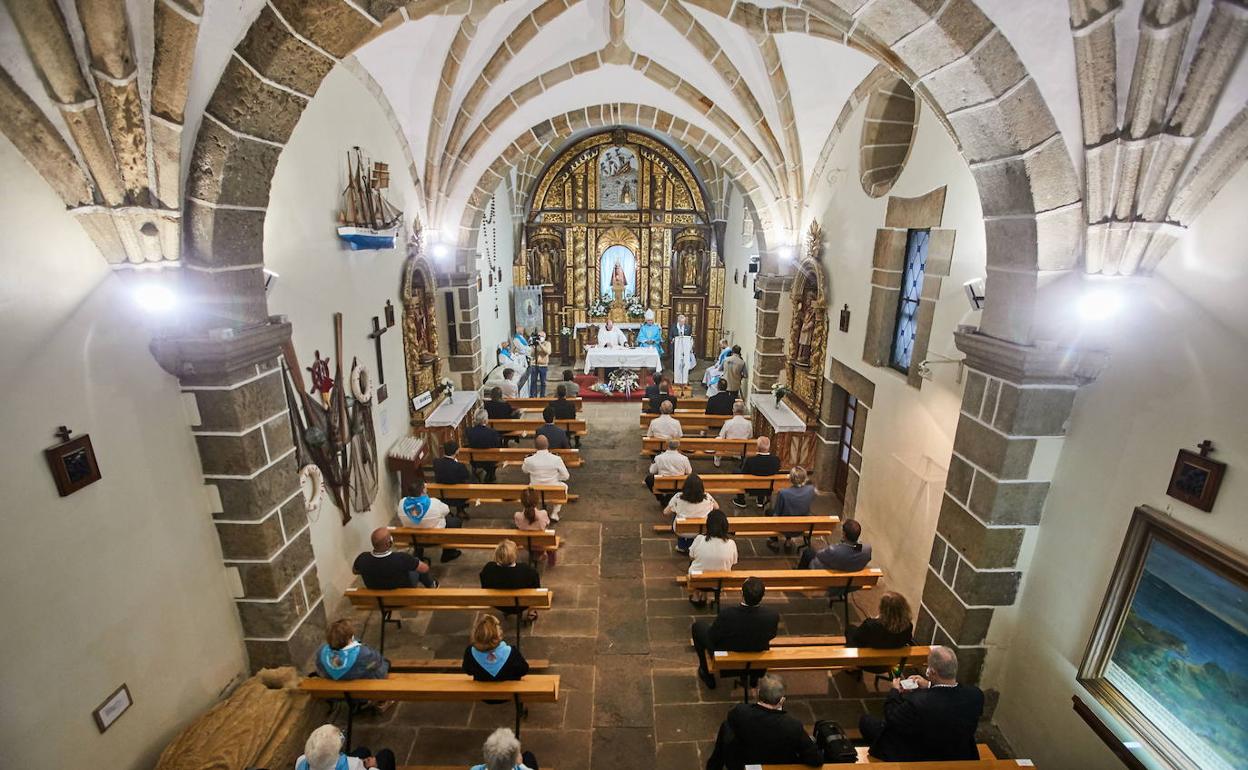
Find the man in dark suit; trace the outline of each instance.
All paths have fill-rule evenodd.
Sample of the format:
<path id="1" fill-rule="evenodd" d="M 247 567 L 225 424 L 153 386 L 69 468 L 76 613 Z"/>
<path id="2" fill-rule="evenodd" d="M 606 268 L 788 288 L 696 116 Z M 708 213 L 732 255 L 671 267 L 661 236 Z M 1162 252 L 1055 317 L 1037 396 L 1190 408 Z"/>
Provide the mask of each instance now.
<path id="1" fill-rule="evenodd" d="M 554 424 L 555 416 L 552 408 L 548 405 L 543 411 L 543 419 L 545 424 L 537 429 L 536 436 L 544 436 L 548 439 L 550 449 L 569 449 L 571 446 L 566 430 Z"/>
<path id="2" fill-rule="evenodd" d="M 764 435 L 757 439 L 757 454 L 748 457 L 742 462 L 739 472 L 741 474 L 760 476 L 770 476 L 778 473 L 782 463 L 778 457 L 770 453 L 770 439 Z M 763 508 L 770 497 L 770 491 L 766 489 L 748 490 L 748 492 L 756 497 L 756 507 Z M 733 499 L 734 506 L 744 509 L 747 505 L 745 494 L 738 494 Z"/>
<path id="3" fill-rule="evenodd" d="M 706 766 L 707 770 L 740 770 L 748 765 L 801 764 L 811 767 L 823 766 L 822 753 L 811 737 L 806 734 L 800 720 L 786 713 L 783 708 L 785 697 L 784 682 L 776 675 L 766 675 L 759 681 L 757 702 L 750 704 L 738 704 L 732 708 L 720 728 L 712 754 Z"/>
<path id="4" fill-rule="evenodd" d="M 729 415 L 733 414 L 733 406 L 736 400 L 734 395 L 725 390 L 721 389 L 707 399 L 707 403 L 704 412 L 709 415 Z"/>
<path id="5" fill-rule="evenodd" d="M 742 603 L 737 606 L 721 607 L 714 621 L 710 623 L 701 620 L 693 622 L 691 635 L 699 662 L 698 676 L 709 689 L 716 689 L 716 679 L 707 669 L 706 656 L 708 650 L 747 652 L 764 651 L 768 649 L 770 641 L 777 633 L 779 615 L 775 610 L 760 606 L 766 589 L 763 581 L 755 576 L 744 580 L 742 588 Z"/>
<path id="6" fill-rule="evenodd" d="M 567 388 L 563 385 L 556 386 L 556 399 L 549 404 L 549 408 L 554 412 L 555 419 L 576 419 L 576 405 L 567 399 Z M 580 447 L 580 435 L 572 436 L 575 447 Z"/>
<path id="7" fill-rule="evenodd" d="M 435 482 L 439 484 L 471 484 L 471 473 L 468 467 L 458 460 L 456 456 L 459 450 L 459 443 L 454 440 L 447 440 L 443 446 L 443 456 L 435 459 L 433 463 Z M 455 507 L 461 519 L 469 518 L 466 513 L 467 501 L 463 499 L 457 499 L 449 497 L 443 497 L 443 501 L 450 505 Z"/>
<path id="8" fill-rule="evenodd" d="M 520 411 L 514 408 L 503 399 L 501 387 L 493 387 L 489 393 L 489 400 L 484 402 L 484 408 L 490 420 L 505 419 L 517 419 L 522 416 Z M 505 446 L 512 440 L 518 441 L 518 437 L 503 437 L 503 446 Z"/>
<path id="9" fill-rule="evenodd" d="M 652 383 L 646 386 L 644 395 L 647 401 L 658 394 L 659 390 L 659 384 L 662 377 L 661 373 L 655 372 L 651 374 Z"/>
<path id="10" fill-rule="evenodd" d="M 484 411 L 478 411 L 474 417 L 474 425 L 465 432 L 466 446 L 476 449 L 491 449 L 503 447 L 502 435 L 496 430 L 488 425 L 488 414 Z M 472 460 L 473 469 L 485 483 L 493 483 L 496 479 L 496 473 L 497 463 L 492 461 L 480 461 Z"/>
<path id="11" fill-rule="evenodd" d="M 985 704 L 981 689 L 971 685 L 960 685 L 957 681 L 958 662 L 955 653 L 947 647 L 933 646 L 929 654 L 926 676 L 913 676 L 906 680 L 894 679 L 892 688 L 885 702 L 883 718 L 868 714 L 861 717 L 859 724 L 863 737 L 871 743 L 870 755 L 885 761 L 906 762 L 973 760 L 978 758 L 974 735 Z"/>
<path id="12" fill-rule="evenodd" d="M 662 378 L 658 386 L 658 391 L 653 397 L 649 398 L 647 412 L 657 414 L 661 412 L 661 406 L 664 401 L 671 401 L 674 412 L 678 407 L 678 398 L 670 393 L 670 383 L 666 378 Z"/>

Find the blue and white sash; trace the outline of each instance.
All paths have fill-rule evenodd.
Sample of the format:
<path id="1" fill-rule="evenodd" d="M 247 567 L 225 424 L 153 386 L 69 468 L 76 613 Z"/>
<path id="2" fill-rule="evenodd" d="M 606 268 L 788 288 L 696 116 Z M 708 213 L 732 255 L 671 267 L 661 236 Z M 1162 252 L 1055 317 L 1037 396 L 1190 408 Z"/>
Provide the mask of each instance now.
<path id="1" fill-rule="evenodd" d="M 474 647 L 471 650 L 472 655 L 478 664 L 489 673 L 491 677 L 496 677 L 509 658 L 511 650 L 510 646 L 505 642 L 501 642 L 498 646 L 489 652 L 482 652 Z"/>
<path id="2" fill-rule="evenodd" d="M 340 650 L 335 650 L 325 643 L 321 649 L 319 655 L 321 665 L 333 680 L 339 680 L 349 672 L 355 664 L 362 648 L 359 643 L 354 641 Z"/>
<path id="3" fill-rule="evenodd" d="M 423 495 L 418 497 L 408 496 L 401 499 L 401 508 L 403 513 L 414 525 L 418 526 L 423 518 L 428 512 L 431 506 L 431 498 L 427 495 Z"/>
<path id="4" fill-rule="evenodd" d="M 347 755 L 341 753 L 335 766 L 335 770 L 348 770 L 349 767 Z M 310 766 L 306 758 L 307 757 L 301 757 L 296 766 L 296 770 L 310 770 Z"/>

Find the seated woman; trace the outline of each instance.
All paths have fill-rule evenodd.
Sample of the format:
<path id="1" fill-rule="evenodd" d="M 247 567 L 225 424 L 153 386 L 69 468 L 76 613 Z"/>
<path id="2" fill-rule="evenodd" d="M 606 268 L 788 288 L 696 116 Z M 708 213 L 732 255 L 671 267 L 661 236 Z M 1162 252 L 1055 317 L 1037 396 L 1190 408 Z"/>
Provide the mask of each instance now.
<path id="1" fill-rule="evenodd" d="M 689 569 L 690 574 L 697 572 L 731 570 L 738 560 L 738 552 L 736 544 L 729 535 L 729 525 L 727 516 L 721 510 L 713 510 L 707 516 L 705 534 L 699 534 L 694 538 L 689 550 L 692 559 Z M 705 592 L 700 591 L 690 597 L 690 602 L 699 607 L 705 606 L 706 602 Z"/>
<path id="2" fill-rule="evenodd" d="M 502 540 L 494 551 L 493 560 L 484 566 L 479 575 L 481 587 L 487 589 L 503 589 L 508 590 L 540 588 L 540 576 L 535 568 L 527 564 L 517 564 L 518 549 L 516 543 L 510 540 Z M 523 611 L 525 620 L 531 622 L 537 620 L 537 611 L 531 608 Z M 523 609 L 514 607 L 498 607 L 499 612 L 509 615 L 520 613 Z"/>
<path id="3" fill-rule="evenodd" d="M 486 762 L 474 766 L 469 770 L 539 770 L 538 762 L 531 751 L 522 751 L 520 742 L 509 728 L 498 728 L 486 740 L 483 747 L 483 757 Z"/>
<path id="4" fill-rule="evenodd" d="M 540 496 L 538 492 L 531 488 L 526 488 L 521 494 L 520 501 L 524 509 L 514 513 L 513 518 L 516 529 L 530 531 L 543 531 L 550 527 L 550 520 L 548 512 L 544 509 L 539 509 Z M 555 551 L 545 551 L 543 555 L 547 559 L 547 566 L 553 566 L 555 561 Z"/>
<path id="5" fill-rule="evenodd" d="M 304 754 L 299 757 L 295 764 L 295 770 L 363 770 L 367 768 L 376 768 L 380 770 L 396 770 L 396 759 L 394 753 L 388 749 L 382 749 L 374 756 L 367 748 L 359 747 L 347 754 L 342 753 L 344 735 L 335 725 L 327 724 L 315 729 L 306 741 Z"/>
<path id="6" fill-rule="evenodd" d="M 353 621 L 344 617 L 330 624 L 326 633 L 326 643 L 322 645 L 316 657 L 316 668 L 319 675 L 333 680 L 384 679 L 388 675 L 390 664 L 378 651 L 357 641 Z"/>
<path id="7" fill-rule="evenodd" d="M 470 644 L 465 650 L 462 666 L 464 673 L 469 674 L 476 681 L 487 682 L 520 680 L 529 672 L 529 665 L 519 650 L 512 648 L 503 638 L 501 623 L 498 618 L 490 614 L 483 614 L 477 618 L 472 631 Z"/>
<path id="8" fill-rule="evenodd" d="M 681 492 L 670 499 L 664 509 L 664 513 L 673 516 L 673 533 L 677 521 L 687 518 L 696 518 L 705 516 L 712 511 L 718 509 L 718 504 L 713 497 L 706 493 L 704 484 L 698 474 L 689 474 L 686 479 Z M 693 538 L 682 537 L 678 536 L 676 551 L 682 554 L 688 554 Z"/>
<path id="9" fill-rule="evenodd" d="M 846 635 L 846 645 L 852 647 L 887 649 L 907 646 L 912 643 L 913 627 L 911 619 L 911 610 L 905 597 L 896 592 L 888 591 L 881 595 L 878 616 L 865 618 L 860 625 L 848 627 Z M 889 671 L 888 667 L 865 667 L 861 670 L 879 675 Z"/>

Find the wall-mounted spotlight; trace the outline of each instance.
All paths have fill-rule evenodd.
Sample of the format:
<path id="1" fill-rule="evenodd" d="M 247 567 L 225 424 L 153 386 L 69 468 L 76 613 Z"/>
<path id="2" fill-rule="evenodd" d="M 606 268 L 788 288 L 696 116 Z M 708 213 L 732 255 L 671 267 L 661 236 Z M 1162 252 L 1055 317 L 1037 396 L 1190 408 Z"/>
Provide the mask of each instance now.
<path id="1" fill-rule="evenodd" d="M 964 288 L 967 298 L 972 310 L 982 310 L 985 300 L 985 283 L 983 278 L 974 278 L 964 283 Z"/>
<path id="2" fill-rule="evenodd" d="M 263 268 L 264 282 L 264 290 L 267 294 L 272 289 L 277 281 L 280 277 L 280 275 L 274 271 L 267 268 Z"/>
<path id="3" fill-rule="evenodd" d="M 1107 320 L 1117 314 L 1121 310 L 1123 303 L 1123 297 L 1117 289 L 1105 286 L 1087 289 L 1077 302 L 1077 310 L 1080 317 L 1083 321 L 1098 322 Z"/>
<path id="4" fill-rule="evenodd" d="M 155 315 L 164 314 L 172 311 L 177 304 L 177 296 L 169 287 L 155 283 L 144 283 L 135 287 L 132 294 L 135 302 L 144 311 Z"/>
<path id="5" fill-rule="evenodd" d="M 794 254 L 794 250 L 792 246 L 786 245 L 781 245 L 776 249 L 776 253 L 779 259 L 786 262 L 791 260 Z"/>
<path id="6" fill-rule="evenodd" d="M 436 259 L 445 259 L 450 253 L 449 247 L 443 243 L 434 243 L 431 248 L 431 252 Z"/>

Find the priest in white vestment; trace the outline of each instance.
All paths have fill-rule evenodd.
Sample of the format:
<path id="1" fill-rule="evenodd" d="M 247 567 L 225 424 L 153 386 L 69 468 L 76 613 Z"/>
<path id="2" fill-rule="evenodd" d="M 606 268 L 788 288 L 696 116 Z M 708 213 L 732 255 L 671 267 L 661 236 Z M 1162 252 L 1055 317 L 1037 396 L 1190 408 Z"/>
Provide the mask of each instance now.
<path id="1" fill-rule="evenodd" d="M 620 348 L 627 347 L 627 338 L 623 330 L 616 328 L 611 320 L 607 320 L 604 326 L 599 327 L 598 336 L 598 346 L 606 348 Z"/>
<path id="2" fill-rule="evenodd" d="M 673 363 L 675 382 L 679 384 L 688 384 L 689 370 L 697 364 L 693 351 L 693 331 L 685 315 L 677 315 L 676 323 L 672 327 L 671 337 L 673 349 Z"/>

